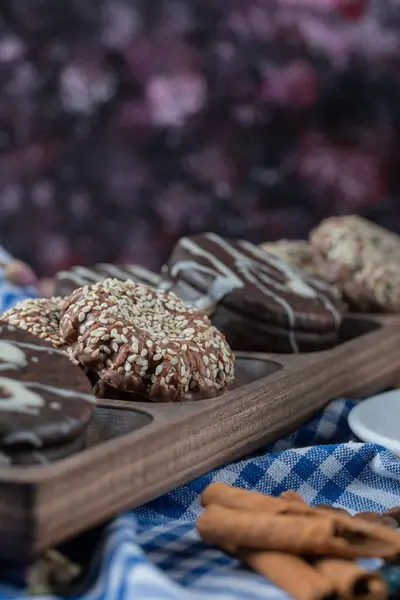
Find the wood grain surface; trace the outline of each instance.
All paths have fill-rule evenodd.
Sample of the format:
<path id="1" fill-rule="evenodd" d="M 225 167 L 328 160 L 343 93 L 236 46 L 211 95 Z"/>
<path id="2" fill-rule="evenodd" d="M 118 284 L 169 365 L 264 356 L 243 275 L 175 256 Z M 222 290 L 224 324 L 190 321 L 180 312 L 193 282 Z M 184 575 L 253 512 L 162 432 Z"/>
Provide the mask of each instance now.
<path id="1" fill-rule="evenodd" d="M 343 328 L 342 343 L 328 351 L 297 355 L 258 354 L 254 353 L 238 354 L 237 387 L 216 399 L 178 404 L 157 404 L 101 400 L 96 418 L 89 433 L 88 448 L 70 457 L 45 466 L 13 467 L 0 469 L 0 559 L 27 561 L 36 554 L 122 511 L 142 504 L 224 463 L 245 455 L 293 430 L 306 421 L 332 399 L 342 396 L 359 398 L 391 387 L 400 379 L 400 317 L 350 317 Z"/>

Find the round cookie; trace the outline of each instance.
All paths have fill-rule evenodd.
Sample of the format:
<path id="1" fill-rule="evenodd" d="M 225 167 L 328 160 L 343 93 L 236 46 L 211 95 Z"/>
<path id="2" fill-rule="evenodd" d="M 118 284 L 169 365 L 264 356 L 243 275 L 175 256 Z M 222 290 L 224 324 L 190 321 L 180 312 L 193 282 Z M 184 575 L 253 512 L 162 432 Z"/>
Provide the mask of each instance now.
<path id="1" fill-rule="evenodd" d="M 241 240 L 226 240 L 214 234 L 210 233 L 181 239 L 176 245 L 168 263 L 169 278 L 177 284 L 182 282 L 199 291 L 203 296 L 191 302 L 196 306 L 213 302 L 216 307 L 211 320 L 227 337 L 229 343 L 234 349 L 285 352 L 310 351 L 329 347 L 335 344 L 345 307 L 338 297 L 336 291 L 319 279 L 315 279 L 276 256 L 266 253 L 258 247 Z"/>
<path id="2" fill-rule="evenodd" d="M 364 219 L 354 216 L 328 218 L 310 233 L 310 239 L 313 245 L 320 255 L 320 259 L 326 279 L 337 286 L 342 292 L 344 297 L 354 309 L 365 311 L 400 312 L 400 237 Z"/>
<path id="3" fill-rule="evenodd" d="M 106 263 L 100 263 L 91 268 L 80 266 L 75 266 L 68 270 L 57 273 L 55 277 L 55 294 L 62 296 L 67 296 L 80 287 L 102 281 L 107 278 L 115 278 L 122 281 L 131 280 L 137 283 L 142 283 L 156 289 L 160 287 L 162 280 L 161 276 L 143 267 L 136 265 L 119 265 L 117 266 Z"/>
<path id="4" fill-rule="evenodd" d="M 61 297 L 28 299 L 18 302 L 15 306 L 4 313 L 1 317 L 2 320 L 31 333 L 37 337 L 52 344 L 56 348 L 60 348 L 64 346 L 59 331 L 59 325 L 61 316 L 61 312 L 65 299 Z"/>
<path id="5" fill-rule="evenodd" d="M 80 369 L 71 363 L 62 351 L 56 349 L 34 336 L 8 323 L 0 321 L 0 449 L 2 460 L 7 459 L 14 464 L 42 462 L 65 456 L 83 445 L 85 431 L 92 417 L 95 399 L 91 392 L 90 383 Z"/>
<path id="6" fill-rule="evenodd" d="M 275 242 L 266 242 L 260 245 L 263 250 L 276 256 L 284 260 L 312 276 L 317 277 L 321 277 L 320 269 L 318 263 L 316 251 L 309 241 L 297 240 L 287 240 L 283 239 Z"/>
<path id="7" fill-rule="evenodd" d="M 65 303 L 60 324 L 62 339 L 71 346 L 72 356 L 86 367 L 96 372 L 103 382 L 124 392 L 134 392 L 143 394 L 152 401 L 182 401 L 188 393 L 201 397 L 208 397 L 225 391 L 234 378 L 233 356 L 224 336 L 214 327 L 204 313 L 183 303 L 175 294 L 154 290 L 146 286 L 128 281 L 122 282 L 115 279 L 108 279 L 103 282 L 77 289 Z"/>

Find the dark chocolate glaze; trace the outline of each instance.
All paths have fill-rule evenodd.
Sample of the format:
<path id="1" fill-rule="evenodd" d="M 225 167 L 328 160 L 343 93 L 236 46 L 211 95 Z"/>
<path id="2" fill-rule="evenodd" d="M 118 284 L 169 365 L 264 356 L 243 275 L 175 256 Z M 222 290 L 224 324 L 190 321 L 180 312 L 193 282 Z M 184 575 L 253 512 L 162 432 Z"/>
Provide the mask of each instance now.
<path id="1" fill-rule="evenodd" d="M 227 337 L 229 342 L 235 349 L 285 352 L 304 351 L 329 347 L 335 344 L 345 307 L 332 288 L 321 281 L 305 274 L 283 260 L 269 254 L 249 243 L 239 240 L 225 240 L 214 234 L 204 234 L 179 240 L 167 264 L 169 277 L 172 281 L 172 289 L 185 301 L 212 312 L 212 321 Z"/>
<path id="2" fill-rule="evenodd" d="M 287 329 L 281 326 L 260 321 L 226 307 L 221 303 L 216 308 L 212 317 L 213 324 L 226 335 L 232 348 L 243 351 L 256 352 L 266 352 L 289 353 L 293 351 Z M 330 348 L 338 343 L 338 330 L 324 332 L 300 331 L 295 331 L 296 342 L 301 352 L 310 352 L 319 351 Z"/>
<path id="3" fill-rule="evenodd" d="M 36 337 L 10 324 L 0 321 L 0 451 L 4 454 L 16 458 L 16 462 L 22 462 L 17 457 L 24 456 L 22 463 L 31 462 L 25 456 L 30 451 L 39 457 L 37 461 L 33 457 L 32 462 L 41 462 L 40 455 L 45 456 L 48 449 L 53 448 L 53 455 L 62 456 L 83 443 L 78 441 L 84 433 L 93 413 L 95 399 L 91 392 L 90 383 L 80 368 L 72 363 L 62 351 L 58 350 Z"/>
<path id="4" fill-rule="evenodd" d="M 157 288 L 162 284 L 162 280 L 161 276 L 143 267 L 136 265 L 113 265 L 106 263 L 99 263 L 90 268 L 81 266 L 77 266 L 73 267 L 67 271 L 61 271 L 55 275 L 55 295 L 68 296 L 76 289 L 85 285 L 90 285 L 108 278 L 115 278 L 121 280 L 125 280 L 130 279 L 136 283 L 141 283 L 153 288 Z"/>

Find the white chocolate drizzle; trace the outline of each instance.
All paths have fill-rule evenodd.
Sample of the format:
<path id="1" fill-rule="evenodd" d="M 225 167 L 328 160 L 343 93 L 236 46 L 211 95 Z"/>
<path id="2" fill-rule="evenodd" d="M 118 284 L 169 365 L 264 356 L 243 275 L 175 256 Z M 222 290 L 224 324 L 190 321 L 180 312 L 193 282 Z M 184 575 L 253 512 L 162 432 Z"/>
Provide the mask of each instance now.
<path id="1" fill-rule="evenodd" d="M 123 281 L 131 279 L 135 281 L 145 282 L 149 285 L 156 287 L 159 285 L 161 279 L 158 275 L 143 267 L 135 265 L 128 265 L 121 267 L 105 263 L 99 263 L 94 267 L 102 271 L 100 273 L 87 267 L 81 266 L 72 267 L 70 271 L 62 271 L 58 273 L 57 280 L 69 280 L 76 284 L 78 287 L 102 281 L 107 277 L 114 277 Z"/>
<path id="2" fill-rule="evenodd" d="M 38 382 L 20 381 L 13 379 L 4 377 L 0 377 L 0 390 L 10 395 L 5 398 L 0 398 L 0 411 L 23 413 L 31 415 L 38 415 L 41 409 L 45 406 L 45 402 L 44 398 L 34 391 L 35 389 L 53 394 L 63 398 L 78 398 L 86 401 L 92 404 L 96 404 L 96 398 L 90 394 L 43 384 Z"/>
<path id="3" fill-rule="evenodd" d="M 57 395 L 64 398 L 77 398 L 85 400 L 92 404 L 96 404 L 96 397 L 91 394 L 89 394 L 75 390 L 67 389 L 40 383 L 38 382 L 31 382 L 27 381 L 23 384 L 28 388 L 36 388 L 41 390 L 47 392 Z"/>
<path id="4" fill-rule="evenodd" d="M 20 370 L 26 367 L 28 363 L 25 353 L 21 350 L 13 343 L 9 341 L 5 340 L 0 340 L 0 371 L 11 370 Z"/>
<path id="5" fill-rule="evenodd" d="M 102 279 L 106 276 L 108 276 L 116 278 L 122 280 L 126 281 L 124 280 L 130 279 L 126 271 L 122 270 L 120 267 L 112 265 L 106 263 L 102 263 L 98 265 L 97 266 L 104 272 L 102 275 Z"/>
<path id="6" fill-rule="evenodd" d="M 62 271 L 58 273 L 57 280 L 68 279 L 72 281 L 79 287 L 83 286 L 89 283 L 95 283 L 102 280 L 104 277 L 87 268 L 83 267 L 75 267 L 69 271 Z"/>
<path id="7" fill-rule="evenodd" d="M 81 392 L 47 385 L 37 382 L 22 381 L 6 377 L 0 377 L 0 390 L 7 395 L 4 399 L 0 397 L 0 411 L 15 412 L 33 415 L 38 415 L 45 404 L 44 398 L 30 388 L 36 389 L 57 395 L 62 398 L 77 398 L 82 399 L 93 404 L 96 400 L 95 396 Z M 53 348 L 40 345 L 22 342 L 15 340 L 0 340 L 0 371 L 19 370 L 25 369 L 28 365 L 28 360 L 26 355 L 20 348 L 24 348 L 39 351 L 64 355 L 62 351 Z"/>
<path id="8" fill-rule="evenodd" d="M 106 263 L 101 263 L 96 266 L 103 271 L 106 275 L 117 278 L 117 279 L 126 280 L 132 279 L 134 281 L 143 282 L 154 287 L 158 286 L 161 280 L 160 276 L 143 267 L 136 265 L 125 265 L 122 267 L 117 266 Z"/>
<path id="9" fill-rule="evenodd" d="M 33 458 L 36 458 L 39 463 L 43 465 L 47 465 L 50 464 L 51 461 L 42 453 L 37 451 L 34 451 L 31 453 Z"/>
<path id="10" fill-rule="evenodd" d="M 2 445 L 8 445 L 18 443 L 26 443 L 36 448 L 40 448 L 44 445 L 41 439 L 32 431 L 15 431 L 17 432 L 12 432 L 2 439 Z"/>
<path id="11" fill-rule="evenodd" d="M 137 265 L 132 265 L 126 267 L 128 271 L 135 277 L 143 281 L 147 281 L 151 283 L 155 287 L 159 285 L 161 281 L 161 279 L 159 275 L 149 270 Z"/>
<path id="12" fill-rule="evenodd" d="M 4 392 L 8 395 L 5 399 L 0 397 L 0 411 L 23 413 L 30 415 L 38 415 L 45 402 L 43 398 L 38 394 L 27 389 L 26 382 L 19 381 L 14 379 L 4 377 L 0 377 L 0 390 Z"/>
<path id="13" fill-rule="evenodd" d="M 3 467 L 7 467 L 11 465 L 11 458 L 2 452 L 0 452 L 0 468 Z"/>
<path id="14" fill-rule="evenodd" d="M 207 297 L 214 303 L 219 301 L 224 297 L 235 289 L 244 288 L 244 282 L 225 264 L 212 254 L 199 246 L 199 245 L 188 238 L 182 238 L 179 243 L 183 248 L 194 255 L 205 258 L 211 263 L 212 267 L 199 264 L 196 260 L 185 260 L 175 263 L 171 268 L 171 274 L 173 278 L 185 271 L 191 270 L 194 277 L 202 273 L 208 274 L 214 278 L 210 287 L 207 291 Z M 203 280 L 200 276 L 198 279 Z"/>

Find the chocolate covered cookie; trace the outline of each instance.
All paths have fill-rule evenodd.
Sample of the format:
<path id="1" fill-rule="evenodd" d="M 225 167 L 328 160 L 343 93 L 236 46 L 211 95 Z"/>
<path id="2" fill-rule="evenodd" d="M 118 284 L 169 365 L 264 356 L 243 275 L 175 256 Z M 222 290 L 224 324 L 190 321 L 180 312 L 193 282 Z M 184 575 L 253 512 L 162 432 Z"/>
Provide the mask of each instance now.
<path id="1" fill-rule="evenodd" d="M 181 239 L 174 249 L 168 263 L 168 273 L 178 294 L 198 308 L 214 305 L 212 321 L 227 337 L 229 343 L 234 349 L 287 352 L 310 351 L 329 347 L 335 344 L 345 308 L 335 290 L 320 280 L 310 276 L 276 256 L 267 253 L 258 247 L 241 240 L 226 240 L 214 234 L 210 233 Z M 192 297 L 184 297 L 185 286 L 189 286 Z M 197 297 L 192 294 L 193 290 L 197 290 Z"/>
<path id="2" fill-rule="evenodd" d="M 1 463 L 24 464 L 38 462 L 44 462 L 65 456 L 78 449 L 84 445 L 86 428 L 92 417 L 95 399 L 91 392 L 90 383 L 80 369 L 71 363 L 62 351 L 55 348 L 34 336 L 4 321 L 0 321 L 0 453 Z"/>
<path id="3" fill-rule="evenodd" d="M 193 399 L 209 397 L 225 391 L 234 378 L 233 356 L 224 336 L 214 327 L 204 313 L 182 302 L 175 294 L 154 290 L 146 286 L 129 281 L 123 282 L 113 279 L 108 279 L 103 282 L 77 289 L 65 303 L 60 323 L 60 330 L 63 341 L 70 347 L 72 357 L 91 371 L 95 372 L 102 382 L 122 392 L 140 393 L 152 401 L 183 401 L 189 393 Z"/>
<path id="4" fill-rule="evenodd" d="M 68 270 L 57 273 L 55 277 L 55 294 L 62 296 L 70 295 L 73 291 L 85 285 L 91 285 L 97 282 L 100 282 L 107 278 L 114 278 L 122 281 L 131 280 L 137 283 L 141 283 L 153 288 L 158 288 L 162 282 L 161 276 L 143 267 L 136 265 L 119 265 L 117 266 L 106 263 L 100 263 L 91 268 L 80 266 L 75 266 Z"/>
<path id="5" fill-rule="evenodd" d="M 339 288 L 350 305 L 353 309 L 365 311 L 400 312 L 400 237 L 364 219 L 354 216 L 328 218 L 310 233 L 310 239 L 314 247 L 319 254 L 325 278 Z"/>

